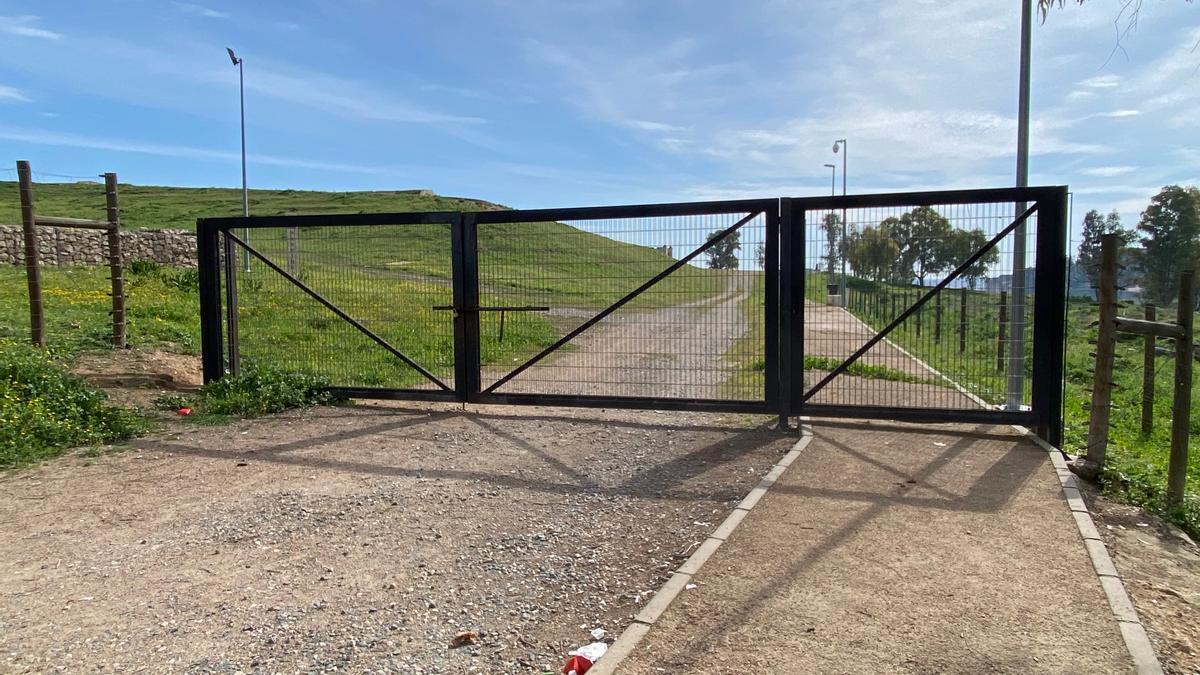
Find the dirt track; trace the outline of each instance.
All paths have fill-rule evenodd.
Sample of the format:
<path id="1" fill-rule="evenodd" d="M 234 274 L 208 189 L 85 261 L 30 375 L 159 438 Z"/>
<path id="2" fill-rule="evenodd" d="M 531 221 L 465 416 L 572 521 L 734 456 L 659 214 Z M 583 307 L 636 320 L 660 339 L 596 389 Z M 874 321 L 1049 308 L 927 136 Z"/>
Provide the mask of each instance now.
<path id="1" fill-rule="evenodd" d="M 325 408 L 136 442 L 134 451 L 91 460 L 66 459 L 0 478 L 0 672 L 115 670 L 194 673 L 303 671 L 534 672 L 560 667 L 567 650 L 589 640 L 587 630 L 601 625 L 615 632 L 793 442 L 791 437 L 745 427 L 745 420 L 683 414 L 485 409 L 467 414 L 447 406 L 424 408 Z M 460 630 L 480 631 L 479 645 L 450 650 L 450 639 Z"/>
<path id="2" fill-rule="evenodd" d="M 728 289 L 718 297 L 651 311 L 619 311 L 586 331 L 570 343 L 570 348 L 537 364 L 498 389 L 498 393 L 534 393 L 702 398 L 721 398 L 723 386 L 734 373 L 734 368 L 723 358 L 731 346 L 749 330 L 749 319 L 743 315 L 741 303 L 752 291 L 756 274 L 730 273 Z M 485 388 L 506 373 L 508 369 L 488 369 L 483 378 Z M 596 312 L 584 312 L 580 316 L 589 317 Z"/>

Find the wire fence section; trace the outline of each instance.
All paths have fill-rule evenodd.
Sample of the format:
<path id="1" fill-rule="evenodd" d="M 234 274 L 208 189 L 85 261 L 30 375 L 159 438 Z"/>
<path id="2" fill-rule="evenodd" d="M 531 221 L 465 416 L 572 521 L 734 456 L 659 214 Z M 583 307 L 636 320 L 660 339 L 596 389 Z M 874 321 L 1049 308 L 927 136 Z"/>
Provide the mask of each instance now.
<path id="1" fill-rule="evenodd" d="M 480 222 L 477 231 L 480 304 L 510 309 L 480 311 L 481 388 L 485 393 L 676 398 L 762 401 L 764 394 L 766 212 L 600 218 L 563 218 L 534 222 Z M 682 262 L 712 240 L 708 249 Z"/>
<path id="2" fill-rule="evenodd" d="M 1037 212 L 1024 220 L 1024 262 L 1017 256 L 1020 227 L 999 238 L 990 249 L 939 290 L 935 288 L 978 251 L 989 246 L 1027 207 L 1010 201 L 805 211 L 804 383 L 809 404 L 960 409 L 1000 408 L 1014 402 L 1028 406 L 1031 401 L 1034 281 Z M 932 296 L 841 374 L 813 393 L 812 389 L 851 355 L 931 292 Z"/>
<path id="3" fill-rule="evenodd" d="M 454 315 L 434 308 L 452 303 L 451 224 L 445 223 L 342 225 L 330 216 L 329 223 L 299 227 L 260 227 L 230 232 L 247 243 L 254 254 L 235 244 L 231 264 L 236 290 L 236 319 L 241 368 L 262 366 L 323 376 L 336 386 L 348 387 L 437 389 L 454 386 Z"/>

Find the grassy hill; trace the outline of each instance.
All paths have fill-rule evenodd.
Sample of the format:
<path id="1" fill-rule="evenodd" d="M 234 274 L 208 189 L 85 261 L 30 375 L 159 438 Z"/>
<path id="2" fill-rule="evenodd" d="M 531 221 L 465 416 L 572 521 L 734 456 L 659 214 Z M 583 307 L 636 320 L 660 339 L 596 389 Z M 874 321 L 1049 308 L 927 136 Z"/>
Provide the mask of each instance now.
<path id="1" fill-rule="evenodd" d="M 452 314 L 432 307 L 451 304 L 450 227 L 445 225 L 299 228 L 299 278 L 436 374 L 445 375 L 452 371 Z M 675 261 L 650 247 L 623 242 L 556 221 L 480 226 L 478 239 L 481 302 L 486 305 L 538 305 L 589 312 L 610 304 Z M 242 354 L 246 361 L 328 376 L 337 384 L 401 386 L 421 382 L 412 371 L 256 260 L 249 271 L 238 274 Z M 130 338 L 134 345 L 194 353 L 198 348 L 198 307 L 193 276 L 152 272 L 131 275 L 129 289 Z M 102 347 L 107 329 L 106 271 L 99 269 L 47 269 L 43 272 L 50 343 L 71 352 Z M 251 213 L 269 215 L 425 211 L 473 211 L 505 208 L 483 201 L 406 192 L 335 192 L 251 190 Z M 239 215 L 241 190 L 121 185 L 122 225 L 128 229 L 161 228 L 194 229 L 198 217 Z M 481 314 L 484 363 L 509 363 L 534 353 L 583 320 L 585 314 L 510 313 L 501 342 L 498 314 Z M 725 274 L 686 265 L 629 305 L 630 312 L 712 297 L 726 288 Z M 35 184 L 35 209 L 45 215 L 98 218 L 104 213 L 99 183 Z M 27 334 L 27 305 L 20 267 L 0 268 L 0 337 L 24 338 Z M 287 265 L 286 229 L 254 230 L 250 243 L 282 268 Z M 17 184 L 0 181 L 0 223 L 19 223 Z"/>
<path id="2" fill-rule="evenodd" d="M 256 215 L 433 211 L 475 211 L 502 208 L 484 201 L 461 198 L 421 195 L 414 191 L 331 192 L 293 190 L 249 190 L 250 212 Z M 123 227 L 130 229 L 175 229 L 194 230 L 197 218 L 204 217 L 236 216 L 241 214 L 241 190 L 234 188 L 193 188 L 120 184 L 119 189 Z M 71 183 L 34 183 L 35 209 L 43 215 L 88 218 L 103 218 L 105 205 L 102 183 L 84 182 Z M 0 181 L 0 224 L 20 224 L 18 185 L 15 181 Z"/>

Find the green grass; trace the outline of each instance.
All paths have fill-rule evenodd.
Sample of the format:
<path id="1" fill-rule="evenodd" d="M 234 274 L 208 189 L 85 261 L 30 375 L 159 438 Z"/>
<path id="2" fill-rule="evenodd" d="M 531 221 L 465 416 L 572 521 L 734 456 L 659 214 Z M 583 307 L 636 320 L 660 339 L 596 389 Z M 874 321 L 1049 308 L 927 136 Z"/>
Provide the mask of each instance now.
<path id="1" fill-rule="evenodd" d="M 148 428 L 147 423 L 132 412 L 105 404 L 105 395 L 90 388 L 80 380 L 68 375 L 59 361 L 48 352 L 0 338 L 0 468 L 11 468 L 52 456 L 65 447 L 105 444 L 135 436 Z"/>
<path id="2" fill-rule="evenodd" d="M 498 208 L 490 203 L 471 199 L 437 196 L 426 196 L 400 191 L 338 192 L 291 190 L 249 190 L 250 213 L 264 215 L 437 211 L 476 211 Z M 205 217 L 238 216 L 242 213 L 241 190 L 233 188 L 193 188 L 123 184 L 119 188 L 123 227 L 130 229 L 175 229 L 194 230 L 197 218 Z M 88 218 L 104 218 L 105 200 L 102 183 L 79 182 L 75 183 L 34 183 L 35 211 L 43 215 Z M 20 224 L 18 188 L 16 181 L 0 181 L 0 224 Z"/>

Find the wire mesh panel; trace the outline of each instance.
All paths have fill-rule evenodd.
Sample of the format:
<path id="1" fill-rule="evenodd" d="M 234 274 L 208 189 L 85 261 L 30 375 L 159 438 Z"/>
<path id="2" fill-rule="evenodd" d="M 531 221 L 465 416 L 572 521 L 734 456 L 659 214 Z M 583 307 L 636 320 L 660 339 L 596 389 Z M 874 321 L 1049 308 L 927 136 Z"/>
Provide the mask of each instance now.
<path id="1" fill-rule="evenodd" d="M 248 248 L 239 244 L 233 262 L 237 310 L 228 317 L 236 319 L 241 368 L 259 366 L 323 376 L 336 386 L 396 389 L 454 389 L 454 317 L 433 308 L 452 303 L 451 223 L 345 225 L 330 217 L 327 225 L 308 219 L 303 227 L 260 227 L 252 229 Z"/>
<path id="2" fill-rule="evenodd" d="M 804 384 L 807 404 L 945 409 L 1028 409 L 1032 401 L 1034 269 L 1038 221 L 1037 211 L 1023 220 L 1024 246 L 1018 249 L 1016 228 L 992 243 L 1027 208 L 1024 204 L 1004 201 L 805 210 Z M 925 302 L 832 380 L 826 381 L 830 373 L 923 298 Z M 982 250 L 974 264 L 961 266 Z M 960 273 L 943 285 L 956 269 Z"/>
<path id="3" fill-rule="evenodd" d="M 744 401 L 764 402 L 767 334 L 767 222 L 776 218 L 777 206 L 769 202 L 726 212 L 648 215 L 602 212 L 591 218 L 578 212 L 538 213 L 535 220 L 518 213 L 482 214 L 477 231 L 480 304 L 481 389 L 487 394 L 524 394 Z"/>

